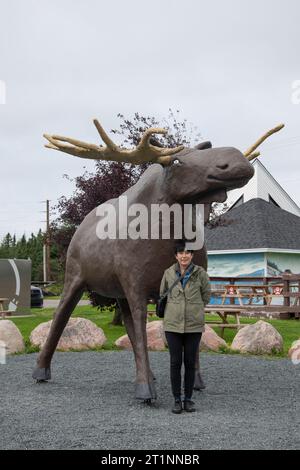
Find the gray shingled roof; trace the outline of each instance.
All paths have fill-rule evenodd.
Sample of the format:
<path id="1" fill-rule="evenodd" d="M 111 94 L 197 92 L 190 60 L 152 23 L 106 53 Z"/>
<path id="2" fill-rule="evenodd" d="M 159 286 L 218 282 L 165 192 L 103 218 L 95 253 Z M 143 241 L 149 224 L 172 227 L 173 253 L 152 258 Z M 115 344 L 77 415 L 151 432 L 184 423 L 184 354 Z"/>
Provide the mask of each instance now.
<path id="1" fill-rule="evenodd" d="M 290 213 L 260 198 L 256 198 L 231 209 L 221 216 L 221 220 L 227 224 L 219 226 L 212 229 L 205 228 L 205 237 L 207 250 L 228 250 L 262 248 L 275 248 L 300 250 L 300 217 Z"/>

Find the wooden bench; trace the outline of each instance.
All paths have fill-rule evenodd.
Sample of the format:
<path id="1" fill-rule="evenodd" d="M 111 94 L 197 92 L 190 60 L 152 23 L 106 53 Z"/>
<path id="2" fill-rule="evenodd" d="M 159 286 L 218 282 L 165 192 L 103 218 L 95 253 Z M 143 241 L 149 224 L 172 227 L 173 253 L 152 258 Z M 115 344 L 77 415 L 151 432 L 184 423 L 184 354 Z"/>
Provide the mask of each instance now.
<path id="1" fill-rule="evenodd" d="M 1 317 L 4 318 L 7 316 L 11 316 L 13 312 L 8 310 L 1 310 L 0 313 Z"/>
<path id="2" fill-rule="evenodd" d="M 205 313 L 214 313 L 218 314 L 222 321 L 205 321 L 205 324 L 209 324 L 211 326 L 216 326 L 221 328 L 221 337 L 224 338 L 224 332 L 225 328 L 232 328 L 237 329 L 237 332 L 241 328 L 247 325 L 240 325 L 240 312 L 244 309 L 237 305 L 219 305 L 217 304 L 213 306 L 209 305 L 205 307 Z M 235 317 L 236 323 L 229 323 L 227 319 L 227 315 L 231 315 Z"/>
<path id="3" fill-rule="evenodd" d="M 7 316 L 11 315 L 12 312 L 8 310 L 4 310 L 6 309 L 4 308 L 6 304 L 9 300 L 8 298 L 0 298 L 0 314 L 2 318 L 6 318 L 4 317 Z"/>

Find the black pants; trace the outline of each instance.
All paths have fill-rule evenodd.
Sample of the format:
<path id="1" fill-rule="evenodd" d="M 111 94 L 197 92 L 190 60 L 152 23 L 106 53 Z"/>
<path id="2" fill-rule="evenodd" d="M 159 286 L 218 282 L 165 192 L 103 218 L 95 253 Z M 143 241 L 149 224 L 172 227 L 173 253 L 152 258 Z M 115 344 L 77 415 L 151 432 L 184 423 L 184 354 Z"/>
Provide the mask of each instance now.
<path id="1" fill-rule="evenodd" d="M 181 376 L 182 360 L 184 356 L 184 366 L 185 370 L 184 377 L 184 385 L 185 399 L 191 399 L 193 393 L 193 389 L 195 377 L 195 365 L 197 353 L 202 333 L 175 333 L 166 331 L 165 333 L 169 348 L 170 356 L 170 367 L 172 391 L 175 399 L 181 399 Z"/>

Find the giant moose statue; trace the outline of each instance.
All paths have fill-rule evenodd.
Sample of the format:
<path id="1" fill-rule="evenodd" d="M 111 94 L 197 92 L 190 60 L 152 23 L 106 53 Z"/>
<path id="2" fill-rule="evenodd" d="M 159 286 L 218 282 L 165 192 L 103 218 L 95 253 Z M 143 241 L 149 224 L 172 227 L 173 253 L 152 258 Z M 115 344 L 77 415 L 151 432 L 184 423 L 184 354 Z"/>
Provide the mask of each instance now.
<path id="1" fill-rule="evenodd" d="M 100 215 L 97 207 L 87 215 L 74 235 L 68 249 L 63 293 L 46 342 L 39 355 L 33 377 L 38 381 L 46 381 L 51 378 L 50 365 L 56 346 L 69 319 L 84 290 L 94 291 L 102 296 L 117 298 L 122 311 L 125 326 L 132 344 L 136 363 L 136 398 L 147 401 L 156 398 L 153 374 L 150 367 L 147 348 L 146 327 L 148 299 L 157 296 L 164 270 L 174 263 L 174 239 L 125 239 L 117 237 L 122 228 L 118 227 L 116 238 L 99 239 L 97 235 L 97 226 Z M 212 148 L 210 142 L 205 142 L 194 148 L 160 148 L 152 143 L 152 135 L 157 133 L 164 134 L 166 130 L 152 127 L 145 132 L 136 148 L 132 150 L 124 149 L 113 143 L 97 120 L 93 121 L 106 146 L 91 144 L 70 138 L 54 135 L 44 135 L 49 142 L 46 147 L 84 158 L 107 160 L 140 164 L 147 162 L 152 163 L 135 185 L 126 191 L 122 196 L 127 196 L 128 206 L 138 203 L 149 209 L 152 204 L 204 204 L 207 209 L 213 201 L 226 201 L 227 191 L 245 185 L 253 175 L 253 167 L 248 161 L 259 154 L 253 151 L 268 135 L 279 130 L 282 125 L 268 132 L 244 154 L 232 147 Z M 205 247 L 195 252 L 194 262 L 205 267 L 207 262 Z M 107 202 L 119 213 L 119 199 L 114 199 Z M 209 217 L 209 210 L 205 210 L 205 219 Z"/>

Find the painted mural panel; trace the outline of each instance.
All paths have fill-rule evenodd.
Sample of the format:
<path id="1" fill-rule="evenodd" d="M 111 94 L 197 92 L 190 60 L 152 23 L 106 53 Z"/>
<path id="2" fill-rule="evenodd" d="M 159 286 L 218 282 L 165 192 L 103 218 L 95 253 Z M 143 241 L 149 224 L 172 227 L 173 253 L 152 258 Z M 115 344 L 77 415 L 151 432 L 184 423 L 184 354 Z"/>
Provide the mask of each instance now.
<path id="1" fill-rule="evenodd" d="M 230 254 L 208 255 L 208 273 L 210 277 L 255 277 L 274 276 L 279 275 L 287 269 L 294 273 L 300 273 L 300 254 L 284 253 L 240 253 L 238 254 Z M 279 295 L 272 298 L 271 305 L 283 305 L 283 296 Z M 210 301 L 211 304 L 217 304 L 221 303 L 220 297 L 213 296 Z M 258 305 L 263 303 L 262 297 L 253 299 L 252 303 Z M 255 282 L 253 281 L 243 281 L 239 284 L 247 284 Z M 231 303 L 229 299 L 226 299 L 225 304 Z M 223 280 L 215 284 L 224 284 Z M 267 272 L 265 272 L 265 262 L 267 267 Z M 236 298 L 234 303 L 237 303 Z"/>
<path id="2" fill-rule="evenodd" d="M 216 277 L 222 276 L 227 277 L 264 277 L 265 271 L 264 253 L 237 253 L 235 254 L 218 254 L 214 255 L 210 254 L 208 256 L 208 272 L 209 276 Z"/>
<path id="3" fill-rule="evenodd" d="M 267 253 L 267 275 L 270 276 L 279 275 L 287 269 L 291 270 L 292 273 L 300 273 L 300 254 L 286 253 Z"/>
<path id="4" fill-rule="evenodd" d="M 286 270 L 290 270 L 294 274 L 300 273 L 300 254 L 286 253 L 266 253 L 267 261 L 267 275 L 270 276 L 279 275 Z M 282 294 L 272 298 L 271 305 L 283 305 L 284 300 Z M 290 290 L 297 292 L 297 288 L 290 286 Z"/>
<path id="5" fill-rule="evenodd" d="M 235 254 L 228 254 L 208 255 L 208 273 L 210 277 L 264 277 L 265 273 L 265 261 L 264 253 L 237 253 Z M 221 299 L 220 295 L 211 295 L 210 304 L 221 304 Z M 252 304 L 261 304 L 262 300 L 259 298 L 254 298 Z M 224 284 L 224 280 L 215 282 L 215 287 Z M 242 284 L 248 284 L 253 282 L 244 280 L 239 283 Z M 224 304 L 229 304 L 231 299 L 226 299 Z M 234 298 L 234 303 L 238 305 L 238 300 Z M 243 299 L 243 303 L 247 303 L 249 301 Z"/>

